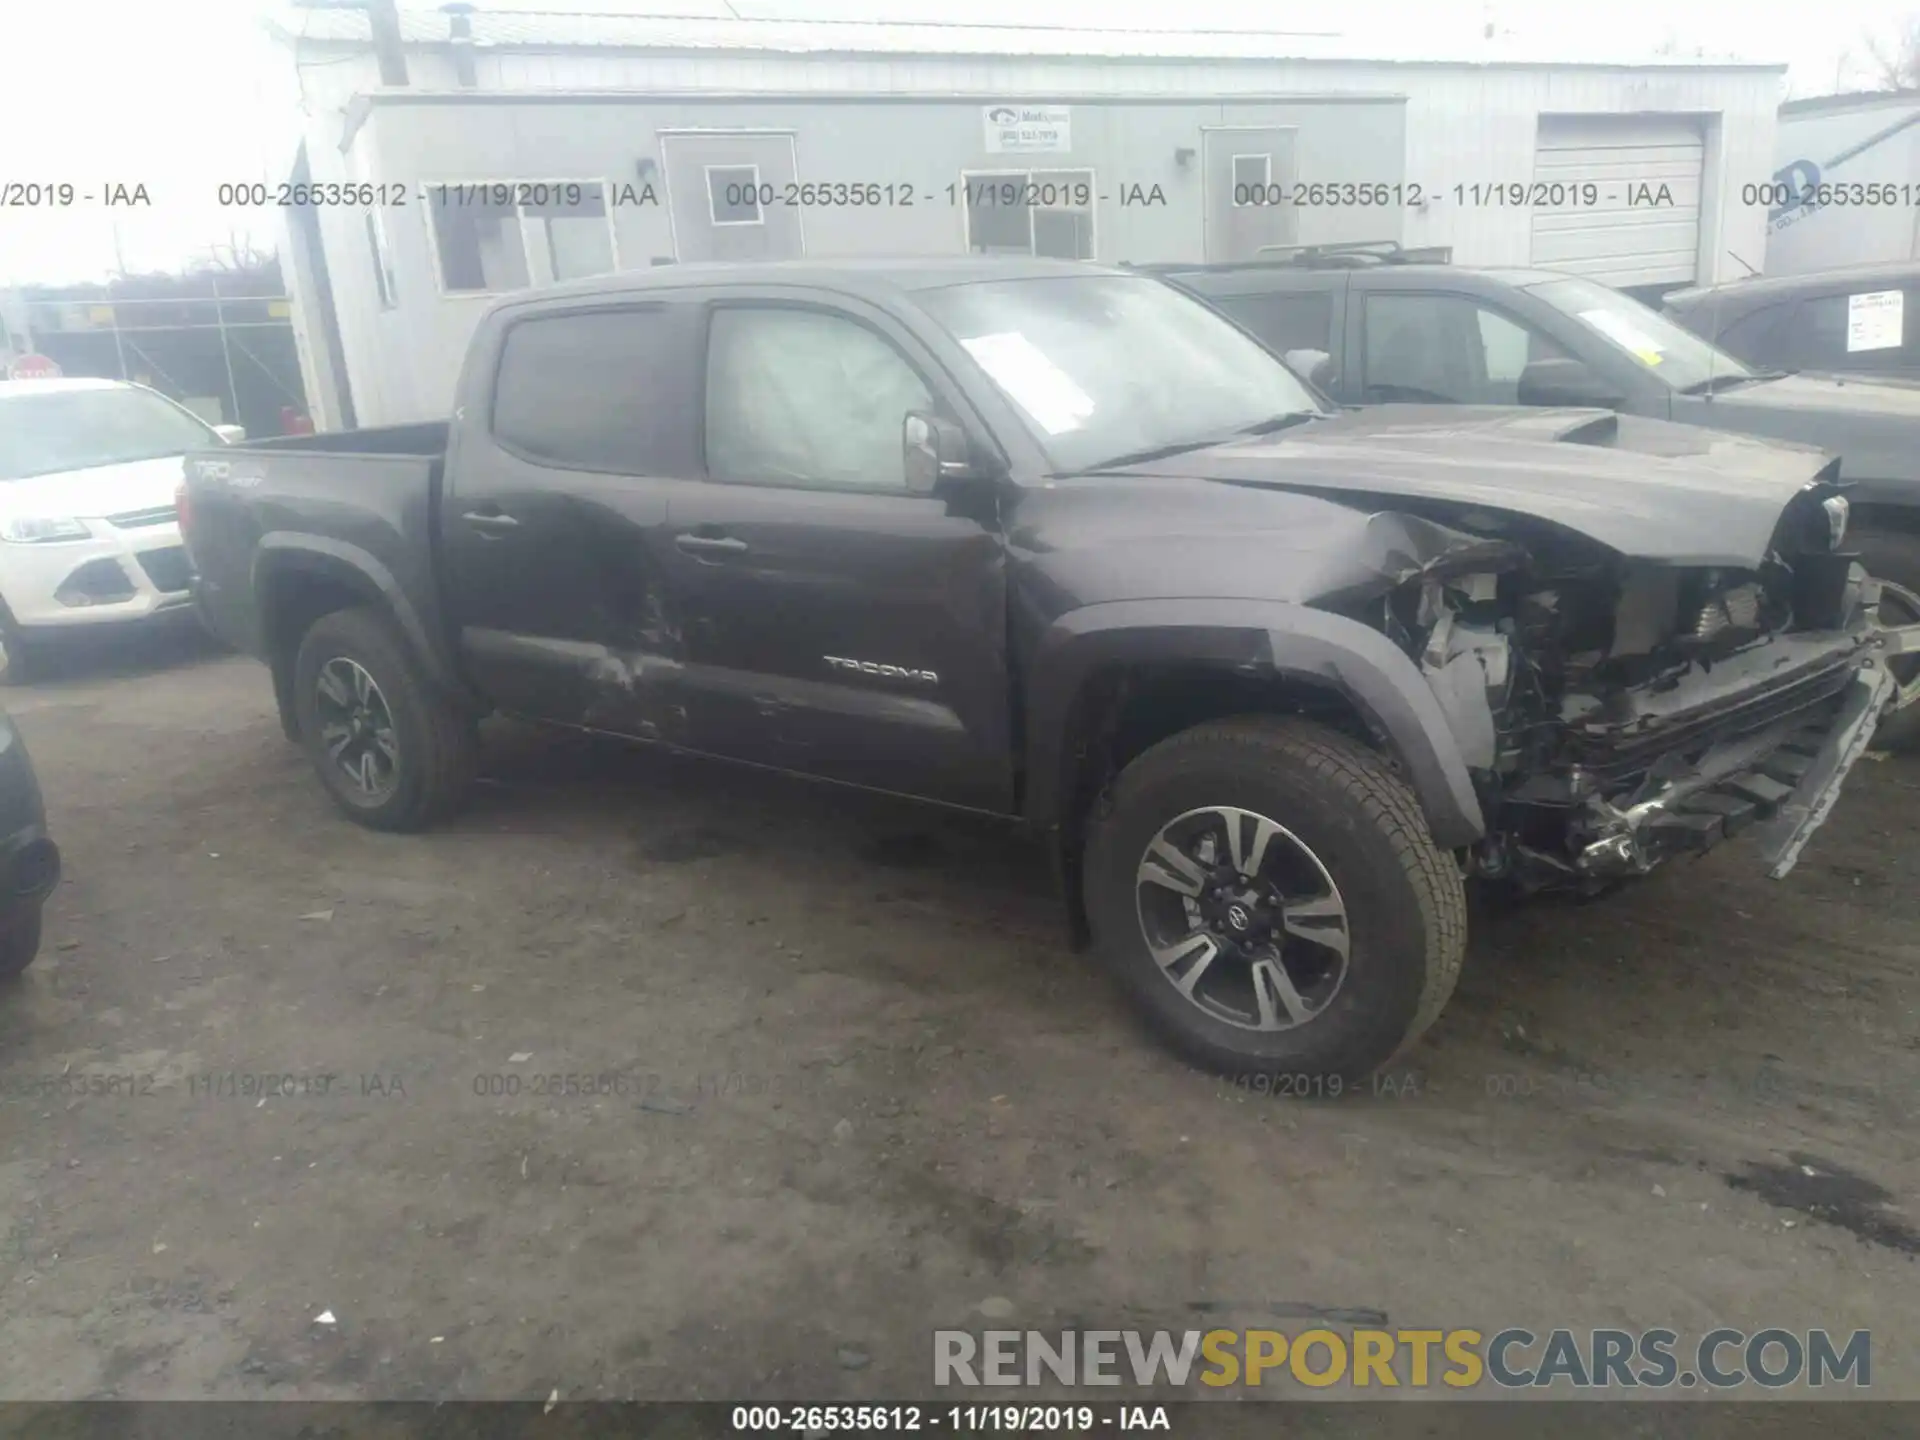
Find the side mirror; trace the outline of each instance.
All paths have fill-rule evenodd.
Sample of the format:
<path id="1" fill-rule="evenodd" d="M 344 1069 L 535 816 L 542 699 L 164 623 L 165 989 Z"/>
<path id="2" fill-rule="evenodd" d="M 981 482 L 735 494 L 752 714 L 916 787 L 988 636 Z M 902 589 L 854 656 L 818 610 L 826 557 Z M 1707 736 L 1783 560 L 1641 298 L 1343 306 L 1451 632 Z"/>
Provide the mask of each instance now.
<path id="1" fill-rule="evenodd" d="M 1529 406 L 1617 409 L 1625 403 L 1624 397 L 1577 358 L 1565 357 L 1532 361 L 1523 369 L 1517 383 L 1516 400 L 1519 405 Z"/>
<path id="2" fill-rule="evenodd" d="M 1284 358 L 1287 364 L 1316 388 L 1324 391 L 1330 389 L 1334 376 L 1333 357 L 1327 352 L 1315 349 L 1298 349 L 1285 352 Z"/>
<path id="3" fill-rule="evenodd" d="M 942 482 L 972 478 L 976 473 L 971 460 L 969 443 L 965 431 L 953 421 L 927 412 L 916 411 L 907 413 L 903 422 L 904 471 L 907 488 L 914 493 L 932 493 Z"/>
<path id="4" fill-rule="evenodd" d="M 212 427 L 215 433 L 224 443 L 236 444 L 246 439 L 246 431 L 244 427 L 236 424 L 223 424 Z"/>

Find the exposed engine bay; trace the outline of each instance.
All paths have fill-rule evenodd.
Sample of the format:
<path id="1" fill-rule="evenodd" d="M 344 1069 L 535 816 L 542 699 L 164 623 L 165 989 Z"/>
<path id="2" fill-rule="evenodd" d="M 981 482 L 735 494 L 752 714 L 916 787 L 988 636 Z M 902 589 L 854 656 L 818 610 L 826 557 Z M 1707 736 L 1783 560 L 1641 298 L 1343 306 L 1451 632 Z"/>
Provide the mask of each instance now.
<path id="1" fill-rule="evenodd" d="M 1481 799 L 1488 834 L 1465 859 L 1471 873 L 1530 889 L 1592 890 L 1754 827 L 1772 875 L 1785 875 L 1837 796 L 1840 780 L 1866 747 L 1897 690 L 1886 663 L 1906 633 L 1881 629 L 1877 587 L 1844 546 L 1848 504 L 1835 486 L 1816 482 L 1787 506 L 1768 553 L 1752 569 L 1700 568 L 1633 560 L 1562 529 L 1509 516 L 1447 516 L 1448 527 L 1511 542 L 1497 562 L 1479 555 L 1435 562 L 1385 596 L 1375 622 L 1418 664 L 1446 714 Z"/>

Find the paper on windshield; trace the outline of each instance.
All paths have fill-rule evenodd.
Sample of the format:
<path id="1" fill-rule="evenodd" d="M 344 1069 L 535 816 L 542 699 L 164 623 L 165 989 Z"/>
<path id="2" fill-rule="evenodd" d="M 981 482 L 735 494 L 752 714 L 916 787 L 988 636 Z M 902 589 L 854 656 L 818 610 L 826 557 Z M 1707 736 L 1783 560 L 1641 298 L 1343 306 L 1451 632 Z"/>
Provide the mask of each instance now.
<path id="1" fill-rule="evenodd" d="M 999 387 L 1051 436 L 1078 429 L 1096 408 L 1092 399 L 1063 371 L 1019 332 L 1003 332 L 963 340 L 963 344 Z"/>
<path id="2" fill-rule="evenodd" d="M 1903 291 L 1893 290 L 1849 295 L 1847 347 L 1848 353 L 1896 348 L 1903 343 Z"/>
<path id="3" fill-rule="evenodd" d="M 1637 328 L 1629 318 L 1604 308 L 1580 312 L 1580 318 L 1607 336 L 1647 366 L 1656 367 L 1662 363 L 1666 351 L 1660 343 Z"/>

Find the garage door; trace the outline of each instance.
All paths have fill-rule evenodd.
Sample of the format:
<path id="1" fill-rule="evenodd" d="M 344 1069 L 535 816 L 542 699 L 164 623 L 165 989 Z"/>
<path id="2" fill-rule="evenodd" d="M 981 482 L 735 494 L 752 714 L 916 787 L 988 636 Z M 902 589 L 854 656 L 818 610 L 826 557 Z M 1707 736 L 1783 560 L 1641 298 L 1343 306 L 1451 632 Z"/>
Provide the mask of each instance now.
<path id="1" fill-rule="evenodd" d="M 1693 282 L 1698 274 L 1699 213 L 1705 149 L 1699 122 L 1689 116 L 1622 116 L 1542 117 L 1539 124 L 1534 180 L 1536 186 L 1531 245 L 1534 264 L 1579 273 L 1611 285 L 1632 286 Z"/>

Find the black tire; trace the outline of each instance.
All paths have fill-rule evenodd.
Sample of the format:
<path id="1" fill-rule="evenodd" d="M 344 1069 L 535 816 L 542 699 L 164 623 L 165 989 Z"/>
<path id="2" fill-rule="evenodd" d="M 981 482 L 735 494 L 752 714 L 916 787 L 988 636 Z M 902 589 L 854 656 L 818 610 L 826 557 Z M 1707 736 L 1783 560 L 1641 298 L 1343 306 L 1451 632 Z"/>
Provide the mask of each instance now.
<path id="1" fill-rule="evenodd" d="M 1468 906 L 1457 864 L 1433 840 L 1416 798 L 1378 753 L 1324 726 L 1289 718 L 1248 716 L 1207 723 L 1174 736 L 1145 751 L 1122 772 L 1092 818 L 1085 862 L 1085 894 L 1095 946 L 1154 1028 L 1187 1057 L 1212 1070 L 1286 1083 L 1280 1093 L 1334 1095 L 1347 1091 L 1406 1051 L 1438 1016 L 1454 989 L 1465 952 Z M 1228 1022 L 1183 995 L 1148 945 L 1147 903 L 1138 878 L 1147 848 L 1176 819 L 1217 806 L 1235 807 L 1276 822 L 1308 851 L 1345 911 L 1347 950 L 1344 973 L 1318 1009 L 1290 1028 L 1259 1030 Z"/>
<path id="2" fill-rule="evenodd" d="M 0 984 L 17 979 L 36 958 L 41 943 L 42 925 L 42 909 L 37 903 L 29 910 L 9 920 L 0 931 Z"/>
<path id="3" fill-rule="evenodd" d="M 325 614 L 304 635 L 295 662 L 295 702 L 301 740 L 323 784 L 343 812 L 357 823 L 382 831 L 413 831 L 425 828 L 457 811 L 469 788 L 479 747 L 475 722 L 437 688 L 423 672 L 387 619 L 375 610 L 355 609 Z M 322 671 L 337 661 L 366 672 L 390 721 L 395 752 L 390 785 L 378 793 L 363 793 L 330 754 L 324 738 Z"/>
<path id="4" fill-rule="evenodd" d="M 31 684 L 39 676 L 43 657 L 21 633 L 9 615 L 0 614 L 0 649 L 4 649 L 5 659 L 4 673 L 0 675 L 0 684 L 11 686 Z"/>
<path id="5" fill-rule="evenodd" d="M 1884 622 L 1897 625 L 1920 624 L 1920 537 L 1890 531 L 1869 531 L 1858 536 L 1855 543 L 1869 575 L 1887 583 L 1882 592 L 1881 612 Z M 1872 743 L 1876 748 L 1902 754 L 1920 752 L 1920 701 L 1906 706 L 1878 728 Z M 1920 656 L 1895 658 L 1889 665 L 1897 681 L 1904 687 L 1920 683 Z"/>

